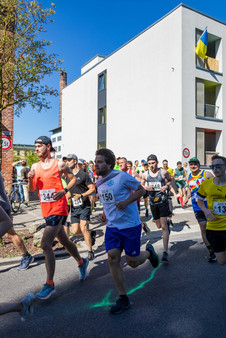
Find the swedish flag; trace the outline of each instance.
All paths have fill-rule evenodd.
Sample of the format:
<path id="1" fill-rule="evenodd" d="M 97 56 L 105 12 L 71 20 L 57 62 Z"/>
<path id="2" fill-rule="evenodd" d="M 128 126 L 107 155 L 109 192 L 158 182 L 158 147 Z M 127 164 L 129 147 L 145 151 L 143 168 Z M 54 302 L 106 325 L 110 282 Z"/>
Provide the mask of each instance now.
<path id="1" fill-rule="evenodd" d="M 208 36 L 207 27 L 201 36 L 199 40 L 195 49 L 196 54 L 200 57 L 204 59 L 208 58 L 207 57 L 206 55 L 208 42 Z"/>

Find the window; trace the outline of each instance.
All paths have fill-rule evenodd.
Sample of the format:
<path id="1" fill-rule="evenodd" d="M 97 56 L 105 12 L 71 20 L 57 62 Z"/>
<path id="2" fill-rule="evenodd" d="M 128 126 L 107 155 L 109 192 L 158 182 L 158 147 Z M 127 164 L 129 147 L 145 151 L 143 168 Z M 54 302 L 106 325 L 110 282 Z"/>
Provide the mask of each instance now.
<path id="1" fill-rule="evenodd" d="M 220 136 L 221 138 L 221 131 L 207 129 L 197 128 L 196 131 L 196 156 L 199 158 L 201 165 L 209 166 L 211 164 L 211 160 L 212 156 L 219 153 L 218 147 Z"/>
<path id="2" fill-rule="evenodd" d="M 61 141 L 62 137 L 60 136 L 58 136 L 57 139 L 57 141 Z"/>
<path id="3" fill-rule="evenodd" d="M 61 159 L 61 155 L 57 155 L 56 157 L 57 159 Z"/>
<path id="4" fill-rule="evenodd" d="M 103 72 L 103 73 L 99 75 L 98 80 L 98 90 L 100 91 L 104 89 L 106 89 L 106 72 Z"/>
<path id="5" fill-rule="evenodd" d="M 61 150 L 61 146 L 58 146 L 58 152 L 62 151 Z"/>
<path id="6" fill-rule="evenodd" d="M 20 150 L 17 150 L 17 154 L 19 157 L 20 154 Z"/>
<path id="7" fill-rule="evenodd" d="M 54 138 L 56 137 L 52 138 L 52 143 L 56 142 L 56 138 Z"/>
<path id="8" fill-rule="evenodd" d="M 98 124 L 106 124 L 106 107 L 102 107 L 104 108 L 100 108 L 98 112 Z"/>

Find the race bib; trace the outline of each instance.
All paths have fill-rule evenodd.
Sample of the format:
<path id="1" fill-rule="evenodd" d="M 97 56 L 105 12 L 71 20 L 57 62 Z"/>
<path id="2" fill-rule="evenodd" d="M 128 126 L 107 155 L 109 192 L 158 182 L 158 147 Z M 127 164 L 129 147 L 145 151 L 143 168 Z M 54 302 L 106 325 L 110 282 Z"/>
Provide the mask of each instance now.
<path id="1" fill-rule="evenodd" d="M 55 189 L 49 189 L 47 190 L 41 190 L 39 191 L 41 203 L 51 202 L 55 202 L 55 200 L 53 198 L 53 194 L 55 193 Z"/>
<path id="2" fill-rule="evenodd" d="M 147 182 L 148 184 L 148 186 L 153 186 L 153 191 L 159 191 L 161 187 L 161 182 Z"/>
<path id="3" fill-rule="evenodd" d="M 79 200 L 75 200 L 74 198 L 70 199 L 72 200 L 72 206 L 74 207 L 78 207 L 82 205 L 83 203 L 83 201 L 81 197 Z"/>
<path id="4" fill-rule="evenodd" d="M 102 203 L 115 203 L 115 201 L 114 194 L 112 189 L 108 189 L 106 190 L 101 190 L 99 194 L 99 197 Z"/>
<path id="5" fill-rule="evenodd" d="M 219 215 L 226 215 L 226 202 L 214 202 L 213 204 L 214 214 Z"/>

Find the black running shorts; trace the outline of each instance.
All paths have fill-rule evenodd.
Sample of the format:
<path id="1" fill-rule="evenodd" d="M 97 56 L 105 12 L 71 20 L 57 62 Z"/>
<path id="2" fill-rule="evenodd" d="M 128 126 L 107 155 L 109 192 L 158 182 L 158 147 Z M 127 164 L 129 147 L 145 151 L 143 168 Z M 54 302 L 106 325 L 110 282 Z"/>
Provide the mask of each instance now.
<path id="1" fill-rule="evenodd" d="M 80 220 L 84 220 L 89 221 L 90 219 L 91 211 L 91 207 L 89 206 L 84 206 L 86 207 L 82 207 L 72 208 L 71 211 L 71 224 L 78 223 L 80 223 Z"/>
<path id="2" fill-rule="evenodd" d="M 204 213 L 202 212 L 204 211 L 199 210 L 201 211 L 194 211 L 195 216 L 197 220 L 199 223 L 202 222 L 206 222 L 207 221 Z"/>
<path id="3" fill-rule="evenodd" d="M 151 210 L 154 220 L 157 220 L 161 218 L 159 217 L 168 217 L 172 215 L 171 211 L 170 213 L 169 205 L 168 201 L 164 203 L 160 203 L 155 205 L 150 205 Z"/>
<path id="4" fill-rule="evenodd" d="M 226 232 L 225 230 L 221 231 L 208 230 L 207 228 L 206 233 L 206 235 L 207 239 L 211 245 L 214 251 L 215 252 L 217 253 L 222 252 L 226 250 Z"/>

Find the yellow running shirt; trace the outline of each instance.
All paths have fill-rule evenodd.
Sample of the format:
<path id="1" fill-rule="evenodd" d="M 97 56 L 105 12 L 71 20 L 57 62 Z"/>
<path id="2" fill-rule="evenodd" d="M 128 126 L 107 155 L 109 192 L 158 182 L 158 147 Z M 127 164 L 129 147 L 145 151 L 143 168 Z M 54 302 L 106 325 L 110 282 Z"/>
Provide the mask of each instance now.
<path id="1" fill-rule="evenodd" d="M 169 172 L 170 176 L 174 176 L 174 170 L 172 168 L 168 168 L 167 171 Z"/>
<path id="2" fill-rule="evenodd" d="M 202 183 L 198 191 L 198 195 L 202 197 L 206 197 L 207 201 L 208 209 L 211 210 L 214 215 L 215 219 L 214 221 L 207 221 L 207 224 L 206 229 L 210 230 L 221 231 L 226 230 L 226 185 L 216 185 L 214 182 L 214 177 L 203 182 Z"/>

